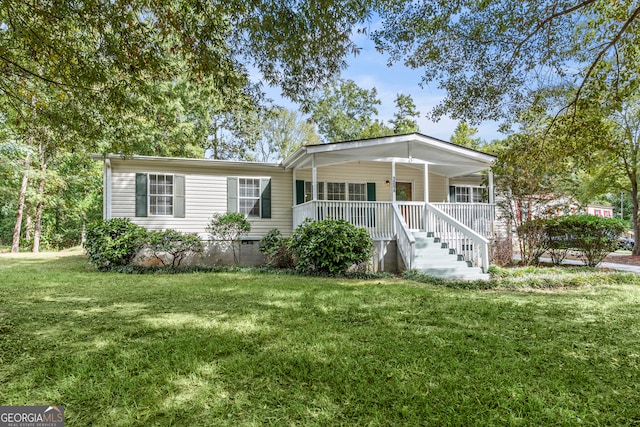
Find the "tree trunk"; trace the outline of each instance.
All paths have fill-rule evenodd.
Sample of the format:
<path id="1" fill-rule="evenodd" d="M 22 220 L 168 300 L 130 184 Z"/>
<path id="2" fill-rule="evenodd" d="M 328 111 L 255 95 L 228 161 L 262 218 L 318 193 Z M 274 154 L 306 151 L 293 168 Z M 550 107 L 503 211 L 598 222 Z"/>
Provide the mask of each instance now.
<path id="1" fill-rule="evenodd" d="M 13 253 L 19 252 L 19 247 L 23 214 L 28 183 L 29 175 L 30 157 L 30 153 L 27 153 L 25 160 L 25 169 L 23 175 L 22 183 L 19 196 L 17 213 L 16 214 L 16 221 L 14 229 L 11 251 Z"/>
<path id="2" fill-rule="evenodd" d="M 33 231 L 33 225 L 31 217 L 27 212 L 25 222 L 25 234 L 24 238 L 26 243 L 30 242 L 32 233 Z"/>
<path id="3" fill-rule="evenodd" d="M 37 201 L 35 217 L 34 235 L 33 244 L 33 253 L 38 253 L 40 244 L 41 232 L 41 226 L 42 212 L 44 204 L 44 192 L 46 181 L 47 160 L 43 154 L 40 167 L 41 171 L 37 195 Z"/>
<path id="4" fill-rule="evenodd" d="M 633 208 L 632 217 L 634 240 L 635 241 L 632 253 L 632 255 L 636 256 L 640 256 L 640 244 L 638 244 L 638 239 L 640 236 L 639 211 L 639 206 L 640 206 L 638 194 L 638 180 L 633 177 L 631 181 L 632 187 L 631 195 Z"/>

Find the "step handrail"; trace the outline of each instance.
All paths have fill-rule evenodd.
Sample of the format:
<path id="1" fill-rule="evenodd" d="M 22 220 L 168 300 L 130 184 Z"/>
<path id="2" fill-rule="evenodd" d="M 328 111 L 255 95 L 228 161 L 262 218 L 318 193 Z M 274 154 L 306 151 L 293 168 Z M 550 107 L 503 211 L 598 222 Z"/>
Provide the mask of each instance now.
<path id="1" fill-rule="evenodd" d="M 489 266 L 489 241 L 483 236 L 475 231 L 431 204 L 427 202 L 425 204 L 424 221 L 425 227 L 427 223 L 427 213 L 431 213 L 439 219 L 453 227 L 457 231 L 480 246 L 480 258 L 481 267 L 484 273 L 487 273 Z"/>
<path id="2" fill-rule="evenodd" d="M 396 203 L 393 203 L 394 221 L 396 240 L 398 250 L 405 264 L 406 270 L 410 270 L 413 268 L 415 255 L 415 239 L 404 219 Z"/>

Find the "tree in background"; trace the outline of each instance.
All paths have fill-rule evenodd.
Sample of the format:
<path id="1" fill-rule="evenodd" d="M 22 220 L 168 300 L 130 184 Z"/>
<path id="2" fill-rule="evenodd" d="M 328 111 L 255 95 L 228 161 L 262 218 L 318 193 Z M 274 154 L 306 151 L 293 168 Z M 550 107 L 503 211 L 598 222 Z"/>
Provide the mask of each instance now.
<path id="1" fill-rule="evenodd" d="M 420 112 L 418 111 L 411 95 L 397 94 L 395 101 L 396 107 L 396 111 L 393 118 L 389 121 L 393 126 L 393 134 L 403 134 L 419 132 L 419 127 L 415 119 L 420 116 Z"/>
<path id="2" fill-rule="evenodd" d="M 253 160 L 260 162 L 275 162 L 283 160 L 301 146 L 306 145 L 320 144 L 320 139 L 311 123 L 301 119 L 296 112 L 281 108 L 276 107 L 267 111 L 261 121 L 261 126 L 259 130 L 259 137 L 256 146 Z"/>
<path id="3" fill-rule="evenodd" d="M 312 99 L 307 102 L 306 108 L 309 112 L 312 120 L 318 127 L 319 132 L 328 142 L 345 141 L 358 139 L 373 122 L 373 117 L 379 114 L 376 106 L 382 103 L 377 97 L 377 91 L 374 87 L 370 90 L 359 88 L 353 80 L 338 79 L 325 86 L 321 92 L 316 94 Z"/>
<path id="4" fill-rule="evenodd" d="M 463 119 L 473 124 L 486 120 L 516 119 L 518 112 L 525 111 L 539 101 L 537 90 L 564 81 L 576 85 L 577 89 L 565 105 L 575 105 L 589 87 L 614 76 L 633 76 L 637 74 L 636 62 L 640 55 L 640 7 L 637 2 L 627 1 L 604 2 L 592 0 L 578 2 L 567 0 L 519 0 L 487 1 L 464 0 L 453 2 L 407 2 L 395 1 L 379 3 L 377 12 L 382 19 L 381 28 L 372 34 L 378 49 L 390 55 L 390 62 L 402 61 L 409 67 L 424 70 L 423 85 L 436 81 L 439 88 L 446 91 L 445 99 L 431 112 L 432 118 L 447 115 L 454 119 Z M 637 79 L 626 78 L 624 84 L 630 88 L 637 84 Z"/>
<path id="5" fill-rule="evenodd" d="M 456 127 L 452 136 L 451 137 L 450 142 L 459 145 L 476 150 L 478 150 L 483 144 L 482 138 L 473 138 L 478 133 L 478 129 L 471 126 L 467 123 L 461 120 Z"/>

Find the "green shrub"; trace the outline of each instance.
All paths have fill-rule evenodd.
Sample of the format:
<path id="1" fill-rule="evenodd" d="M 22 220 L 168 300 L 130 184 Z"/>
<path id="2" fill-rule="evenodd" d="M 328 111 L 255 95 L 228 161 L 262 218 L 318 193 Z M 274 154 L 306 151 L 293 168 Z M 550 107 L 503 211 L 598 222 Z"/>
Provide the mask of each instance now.
<path id="1" fill-rule="evenodd" d="M 571 216 L 563 217 L 563 225 L 569 234 L 568 244 L 580 252 L 582 258 L 587 266 L 594 267 L 605 258 L 607 254 L 616 250 L 618 243 L 618 238 L 626 229 L 626 224 L 622 220 L 615 218 L 604 218 L 591 215 L 577 215 Z"/>
<path id="2" fill-rule="evenodd" d="M 151 252 L 153 257 L 157 259 L 164 265 L 169 265 L 173 267 L 178 267 L 189 254 L 197 254 L 202 253 L 204 249 L 204 245 L 202 241 L 196 234 L 182 233 L 172 229 L 168 229 L 163 231 L 153 231 L 148 233 L 148 238 L 145 247 Z M 166 259 L 166 255 L 171 256 L 170 260 Z"/>
<path id="3" fill-rule="evenodd" d="M 616 250 L 619 236 L 625 231 L 626 225 L 622 220 L 613 218 L 604 218 L 591 215 L 572 215 L 545 219 L 537 219 L 526 222 L 518 228 L 518 233 L 526 237 L 524 247 L 520 249 L 523 253 L 523 261 L 524 265 L 537 264 L 540 256 L 546 251 L 551 255 L 554 264 L 560 264 L 569 250 L 578 251 L 582 260 L 590 267 L 595 267 L 607 254 Z"/>
<path id="4" fill-rule="evenodd" d="M 128 218 L 114 218 L 109 220 L 102 220 L 94 223 L 87 228 L 86 240 L 84 246 L 85 251 L 89 257 L 91 263 L 100 268 L 108 268 L 116 266 L 124 266 L 130 264 L 135 256 L 145 243 L 148 234 L 146 229 L 138 225 L 133 223 Z"/>
<path id="5" fill-rule="evenodd" d="M 280 268 L 293 268 L 295 264 L 292 251 L 289 245 L 291 240 L 282 236 L 279 230 L 274 228 L 267 233 L 260 241 L 259 246 L 259 251 L 265 255 L 266 259 L 266 265 L 271 267 Z"/>
<path id="6" fill-rule="evenodd" d="M 545 251 L 546 234 L 545 230 L 546 226 L 546 220 L 542 219 L 535 219 L 533 220 L 525 221 L 524 223 L 517 227 L 517 232 L 520 243 L 520 251 L 522 263 L 525 265 L 538 265 L 540 258 Z"/>
<path id="7" fill-rule="evenodd" d="M 223 246 L 231 249 L 233 254 L 234 262 L 238 264 L 239 248 L 238 244 L 242 236 L 247 234 L 251 229 L 251 225 L 244 214 L 236 212 L 229 212 L 224 214 L 218 213 L 214 213 L 209 223 L 206 228 L 212 239 Z"/>
<path id="8" fill-rule="evenodd" d="M 360 264 L 366 261 L 373 255 L 373 244 L 370 237 L 365 229 L 356 227 L 344 220 L 336 220 L 330 219 L 314 222 L 308 219 L 295 230 L 291 239 L 290 245 L 297 259 L 296 270 L 308 273 L 333 274 L 344 274 L 351 266 Z"/>

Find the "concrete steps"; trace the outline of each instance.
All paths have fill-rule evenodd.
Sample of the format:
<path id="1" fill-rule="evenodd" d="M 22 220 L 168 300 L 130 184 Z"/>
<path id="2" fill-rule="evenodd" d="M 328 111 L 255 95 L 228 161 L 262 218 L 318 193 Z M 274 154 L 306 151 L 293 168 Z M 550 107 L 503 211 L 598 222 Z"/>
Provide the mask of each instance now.
<path id="1" fill-rule="evenodd" d="M 419 232 L 412 232 L 416 241 L 415 246 L 415 269 L 425 274 L 446 279 L 471 280 L 489 280 L 489 275 L 482 272 L 481 268 L 477 267 L 473 267 L 471 261 L 465 261 L 462 255 L 456 254 L 454 249 L 450 249 L 446 243 L 442 243 L 438 238 L 433 237 L 433 233 Z"/>

